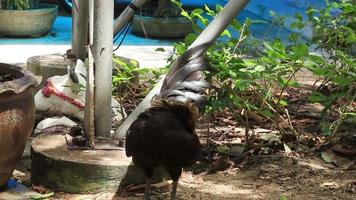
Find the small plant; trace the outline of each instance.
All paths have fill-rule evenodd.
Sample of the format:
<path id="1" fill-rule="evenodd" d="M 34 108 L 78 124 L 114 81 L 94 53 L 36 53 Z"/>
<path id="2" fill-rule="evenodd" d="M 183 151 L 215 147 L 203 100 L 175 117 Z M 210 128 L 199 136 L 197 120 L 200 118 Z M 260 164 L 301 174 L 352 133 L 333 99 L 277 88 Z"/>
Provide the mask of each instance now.
<path id="1" fill-rule="evenodd" d="M 113 93 L 116 95 L 123 95 L 127 94 L 130 89 L 132 93 L 136 93 L 135 90 L 139 92 L 147 93 L 149 89 L 153 86 L 158 78 L 166 69 L 146 68 L 140 68 L 138 62 L 134 60 L 129 59 L 115 56 L 113 58 L 114 67 L 113 72 L 113 81 L 112 79 L 113 87 Z M 142 90 L 142 86 L 147 88 Z"/>
<path id="2" fill-rule="evenodd" d="M 244 43 L 249 40 L 250 33 L 249 28 L 254 22 L 248 18 L 243 25 L 235 19 L 226 30 L 222 34 L 222 38 L 206 52 L 212 64 L 217 69 L 212 73 L 206 73 L 208 80 L 213 83 L 215 89 L 212 89 L 209 94 L 209 103 L 206 109 L 207 113 L 228 108 L 235 113 L 236 117 L 246 128 L 246 130 L 253 128 L 252 121 L 264 120 L 258 122 L 261 124 L 266 121 L 275 122 L 277 128 L 281 128 L 277 125 L 280 120 L 286 120 L 285 109 L 288 103 L 282 95 L 287 87 L 295 87 L 299 84 L 293 80 L 295 73 L 303 66 L 304 60 L 304 56 L 308 54 L 308 50 L 306 46 L 301 44 L 297 44 L 287 47 L 281 41 L 277 39 L 271 42 L 263 42 L 265 49 L 257 58 L 247 58 L 243 56 L 244 52 L 250 51 Z M 193 28 L 196 33 L 189 34 L 185 39 L 184 43 L 179 43 L 174 46 L 178 54 L 184 52 L 187 48 L 195 39 L 202 30 L 204 26 L 208 25 L 209 18 L 205 17 L 205 13 L 208 17 L 213 17 L 223 9 L 220 5 L 216 7 L 217 13 L 206 6 L 205 10 L 199 9 L 194 10 L 190 13 L 182 11 L 182 15 L 185 16 L 195 23 Z M 252 116 L 256 120 L 250 120 Z"/>
<path id="3" fill-rule="evenodd" d="M 172 17 L 180 17 L 180 11 L 179 7 L 176 7 L 178 6 L 170 1 L 172 0 L 147 0 L 140 9 L 139 14 L 143 16 L 148 16 L 161 18 Z"/>
<path id="4" fill-rule="evenodd" d="M 319 80 L 314 84 L 315 90 L 309 98 L 310 101 L 320 103 L 324 105 L 322 130 L 325 135 L 337 133 L 344 121 L 356 121 L 355 117 L 356 81 L 356 64 L 355 60 L 356 48 L 356 36 L 355 32 L 356 28 L 356 5 L 350 1 L 344 0 L 333 2 L 326 1 L 327 5 L 324 9 L 316 10 L 311 8 L 307 12 L 308 18 L 304 24 L 311 25 L 314 29 L 314 36 L 309 44 L 317 47 L 316 48 L 321 53 L 322 57 L 311 56 L 309 60 L 315 64 L 307 66 L 309 70 L 319 77 Z M 335 117 L 338 119 L 334 121 L 326 120 L 331 117 Z"/>
<path id="5" fill-rule="evenodd" d="M 126 112 L 130 113 L 135 107 L 147 94 L 151 90 L 158 79 L 160 75 L 162 75 L 166 68 L 161 69 L 151 68 L 140 68 L 138 62 L 133 60 L 116 56 L 113 56 L 113 77 L 112 81 L 113 87 L 112 94 L 116 97 L 120 104 L 125 106 Z"/>
<path id="6" fill-rule="evenodd" d="M 230 148 L 226 145 L 221 145 L 223 146 L 218 146 L 216 149 L 217 153 L 222 156 L 227 156 L 230 151 Z"/>
<path id="7" fill-rule="evenodd" d="M 79 83 L 74 83 L 71 85 L 63 85 L 63 87 L 68 88 L 70 88 L 74 94 L 79 94 L 79 92 L 86 92 L 85 86 Z"/>
<path id="8" fill-rule="evenodd" d="M 34 9 L 39 7 L 40 0 L 2 0 L 1 2 L 0 9 L 13 10 L 23 10 Z"/>

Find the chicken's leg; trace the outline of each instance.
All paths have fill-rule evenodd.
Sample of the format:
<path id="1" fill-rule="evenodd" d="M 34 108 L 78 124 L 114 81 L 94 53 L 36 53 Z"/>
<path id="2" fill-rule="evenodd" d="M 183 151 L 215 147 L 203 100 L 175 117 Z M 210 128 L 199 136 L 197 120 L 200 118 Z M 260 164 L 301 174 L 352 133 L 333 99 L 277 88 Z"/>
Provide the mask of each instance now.
<path id="1" fill-rule="evenodd" d="M 176 200 L 176 194 L 178 182 L 178 180 L 174 180 L 176 181 L 173 181 L 171 195 L 171 200 Z"/>
<path id="2" fill-rule="evenodd" d="M 152 182 L 151 178 L 147 178 L 146 181 L 145 192 L 144 196 L 144 200 L 150 200 L 151 190 L 151 180 Z"/>

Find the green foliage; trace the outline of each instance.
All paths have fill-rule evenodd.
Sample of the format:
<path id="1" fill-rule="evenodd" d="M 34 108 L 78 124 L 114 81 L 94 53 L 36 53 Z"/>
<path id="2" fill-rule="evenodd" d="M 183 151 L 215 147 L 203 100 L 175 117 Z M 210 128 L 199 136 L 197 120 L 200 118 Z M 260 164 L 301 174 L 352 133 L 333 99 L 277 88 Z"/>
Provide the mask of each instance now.
<path id="1" fill-rule="evenodd" d="M 344 120 L 351 116 L 344 113 L 354 113 L 355 109 L 352 105 L 355 100 L 356 94 L 356 64 L 355 60 L 356 48 L 356 5 L 348 1 L 342 0 L 343 1 L 329 3 L 328 0 L 326 8 L 320 10 L 316 10 L 312 8 L 307 11 L 308 18 L 305 23 L 314 27 L 313 37 L 309 44 L 316 47 L 321 53 L 323 57 L 315 56 L 309 56 L 309 65 L 304 66 L 320 78 L 320 84 L 314 84 L 318 86 L 315 91 L 310 95 L 309 100 L 313 102 L 322 103 L 325 107 L 323 114 L 325 117 L 336 113 L 339 117 L 335 122 L 331 123 L 325 120 L 322 127 L 324 134 L 331 134 L 336 132 Z"/>
<path id="2" fill-rule="evenodd" d="M 217 153 L 220 155 L 226 155 L 230 152 L 230 148 L 226 145 L 221 145 L 223 146 L 218 146 L 216 149 Z"/>
<path id="3" fill-rule="evenodd" d="M 242 123 L 249 127 L 249 118 L 251 113 L 257 114 L 266 121 L 276 122 L 276 127 L 283 131 L 278 124 L 280 120 L 287 121 L 288 113 L 287 109 L 290 102 L 283 95 L 287 88 L 299 88 L 301 84 L 295 80 L 295 74 L 303 68 L 307 69 L 320 79 L 322 83 L 318 85 L 310 95 L 309 100 L 323 104 L 325 108 L 323 114 L 322 132 L 335 133 L 343 120 L 354 115 L 346 113 L 355 113 L 351 105 L 355 102 L 356 88 L 355 54 L 356 48 L 355 41 L 355 5 L 344 1 L 334 2 L 318 12 L 312 9 L 308 10 L 308 19 L 304 19 L 303 15 L 297 13 L 294 17 L 294 21 L 290 24 L 290 28 L 296 31 L 289 36 L 289 43 L 276 39 L 269 41 L 252 41 L 249 29 L 256 22 L 247 18 L 242 24 L 235 19 L 224 32 L 216 43 L 208 49 L 207 54 L 216 71 L 206 73 L 207 78 L 213 83 L 214 87 L 209 93 L 209 103 L 206 109 L 207 113 L 228 108 L 235 112 Z M 192 21 L 194 33 L 188 34 L 183 42 L 175 44 L 175 50 L 178 55 L 182 54 L 188 48 L 214 16 L 223 8 L 218 5 L 215 12 L 206 6 L 202 9 L 196 9 L 190 12 L 182 10 L 181 14 Z M 300 38 L 300 31 L 307 26 L 313 26 L 316 34 L 312 40 L 306 42 Z M 283 25 L 287 17 L 281 17 L 271 11 L 273 24 Z M 251 51 L 251 44 L 258 44 L 264 50 L 258 51 L 252 49 L 255 53 L 252 58 L 245 54 Z M 327 95 L 320 90 L 327 85 L 332 85 L 338 88 Z M 336 111 L 338 117 L 335 122 L 330 123 L 327 116 L 334 115 Z M 340 13 L 336 18 L 329 13 L 334 9 L 339 9 Z M 318 51 L 322 52 L 321 55 L 308 51 L 316 46 Z M 290 122 L 289 129 L 294 130 Z"/>
<path id="4" fill-rule="evenodd" d="M 113 78 L 112 82 L 113 86 L 113 93 L 116 95 L 122 95 L 130 89 L 134 89 L 139 87 L 139 78 L 142 78 L 141 82 L 148 83 L 151 87 L 158 78 L 167 69 L 145 68 L 140 68 L 137 61 L 115 56 L 113 58 Z M 149 88 L 148 88 L 142 92 L 147 92 Z"/>
<path id="5" fill-rule="evenodd" d="M 34 9 L 39 7 L 39 0 L 3 0 L 0 6 L 0 9 L 15 10 L 23 10 Z"/>
<path id="6" fill-rule="evenodd" d="M 35 194 L 30 196 L 32 200 L 40 200 L 49 198 L 54 196 L 54 192 L 46 192 L 48 193 L 40 194 Z"/>
<path id="7" fill-rule="evenodd" d="M 285 87 L 297 87 L 298 83 L 291 79 L 297 71 L 302 67 L 305 60 L 304 56 L 308 54 L 308 48 L 302 44 L 295 44 L 287 48 L 281 41 L 277 39 L 272 42 L 264 42 L 265 51 L 257 58 L 247 58 L 243 56 L 243 53 L 249 50 L 247 46 L 242 45 L 248 38 L 250 33 L 249 28 L 254 22 L 248 18 L 242 25 L 238 20 L 234 20 L 230 25 L 222 34 L 223 38 L 210 48 L 208 49 L 207 54 L 212 64 L 217 70 L 212 73 L 206 73 L 208 79 L 213 83 L 215 88 L 210 91 L 209 100 L 209 104 L 206 108 L 206 112 L 221 110 L 227 107 L 236 112 L 244 124 L 249 123 L 243 115 L 253 112 L 267 119 L 272 119 L 279 115 L 289 103 L 281 97 Z M 217 13 L 206 6 L 204 11 L 200 9 L 194 10 L 186 17 L 195 22 L 194 27 L 195 32 L 186 36 L 184 43 L 175 44 L 175 49 L 179 55 L 184 52 L 208 23 L 208 17 L 214 17 Z M 222 10 L 221 6 L 216 7 L 217 12 Z M 235 35 L 239 34 L 238 39 Z"/>
<path id="8" fill-rule="evenodd" d="M 180 12 L 180 8 L 176 5 L 181 5 L 179 1 L 175 0 L 174 0 L 173 4 L 171 0 L 147 0 L 142 6 L 140 9 L 139 14 L 144 16 L 148 16 L 161 18 L 172 17 L 181 17 Z"/>
<path id="9" fill-rule="evenodd" d="M 288 200 L 288 199 L 285 195 L 281 195 L 279 199 L 280 200 Z"/>
<path id="10" fill-rule="evenodd" d="M 63 87 L 66 87 L 71 89 L 74 94 L 78 94 L 80 92 L 84 92 L 86 91 L 85 86 L 79 83 L 74 83 L 71 85 L 63 85 Z"/>

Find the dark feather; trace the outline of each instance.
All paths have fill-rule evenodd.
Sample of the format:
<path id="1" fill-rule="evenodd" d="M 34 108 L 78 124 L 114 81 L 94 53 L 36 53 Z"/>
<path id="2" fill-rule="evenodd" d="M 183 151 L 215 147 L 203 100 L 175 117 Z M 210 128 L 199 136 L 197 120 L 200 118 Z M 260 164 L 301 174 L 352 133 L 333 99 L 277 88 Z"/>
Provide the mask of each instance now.
<path id="1" fill-rule="evenodd" d="M 133 156 L 134 163 L 139 165 L 143 169 L 160 165 L 168 167 L 173 163 L 174 167 L 180 168 L 191 165 L 196 159 L 198 155 L 200 146 L 199 140 L 195 132 L 195 123 L 197 115 L 197 110 L 191 105 L 184 103 L 161 101 L 155 106 L 140 114 L 136 121 L 132 124 L 127 132 L 126 139 L 126 156 Z"/>
<path id="2" fill-rule="evenodd" d="M 154 167 L 159 166 L 164 166 L 176 184 L 181 174 L 182 168 L 192 165 L 197 159 L 200 149 L 199 137 L 195 133 L 195 125 L 198 115 L 198 110 L 197 106 L 201 106 L 206 102 L 206 98 L 203 93 L 211 85 L 204 80 L 203 71 L 210 68 L 208 60 L 204 58 L 203 54 L 209 44 L 205 44 L 194 48 L 190 49 L 173 63 L 169 72 L 166 76 L 159 94 L 156 101 L 152 102 L 153 106 L 142 113 L 138 117 L 131 125 L 126 134 L 126 140 L 125 147 L 127 156 L 132 156 L 133 163 L 143 170 L 148 179 L 152 177 Z M 145 198 L 148 190 L 146 187 Z"/>
<path id="3" fill-rule="evenodd" d="M 203 71 L 206 70 L 211 69 L 209 62 L 204 56 L 203 54 L 209 44 L 203 44 L 196 47 L 188 50 L 188 51 L 176 59 L 173 63 L 169 72 L 166 76 L 162 87 L 159 96 L 160 98 L 173 100 L 184 102 L 191 102 L 199 106 L 205 103 L 206 98 L 203 93 L 204 93 L 205 89 L 209 88 L 210 84 L 203 80 L 204 78 Z"/>
<path id="4" fill-rule="evenodd" d="M 205 81 L 205 80 L 202 80 L 198 81 L 190 81 L 178 82 L 176 83 L 171 86 L 171 90 L 185 90 L 183 91 L 189 90 L 196 93 L 203 93 L 205 89 L 211 87 L 211 84 Z M 160 97 L 165 98 L 169 92 L 169 91 L 166 91 L 160 95 L 162 96 Z"/>

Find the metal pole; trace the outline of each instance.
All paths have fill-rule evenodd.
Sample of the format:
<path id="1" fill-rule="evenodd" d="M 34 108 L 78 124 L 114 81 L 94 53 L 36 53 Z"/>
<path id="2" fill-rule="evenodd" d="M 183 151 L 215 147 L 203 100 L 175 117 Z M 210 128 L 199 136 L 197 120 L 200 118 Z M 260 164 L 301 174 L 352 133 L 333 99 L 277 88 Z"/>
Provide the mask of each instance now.
<path id="1" fill-rule="evenodd" d="M 224 8 L 205 29 L 192 44 L 189 48 L 190 49 L 199 45 L 207 43 L 213 43 L 221 34 L 242 9 L 248 4 L 249 0 L 230 0 L 225 6 Z M 145 98 L 139 105 L 128 117 L 116 130 L 112 138 L 124 138 L 127 130 L 140 113 L 150 107 L 151 98 Z M 150 97 L 155 95 L 159 93 L 163 81 L 160 81 L 160 84 L 157 84 L 149 93 Z M 207 50 L 199 52 L 202 54 Z"/>
<path id="2" fill-rule="evenodd" d="M 111 101 L 112 79 L 112 64 L 113 44 L 112 46 L 113 38 L 113 27 L 114 5 L 114 0 L 94 0 L 94 24 L 93 53 L 95 68 L 95 128 L 96 136 L 106 137 L 110 137 L 111 121 Z"/>
<path id="3" fill-rule="evenodd" d="M 88 34 L 88 12 L 89 8 L 87 0 L 73 0 L 72 17 L 72 52 L 76 57 L 78 59 L 84 60 L 86 57 L 86 50 Z"/>
<path id="4" fill-rule="evenodd" d="M 116 35 L 124 26 L 134 15 L 135 14 L 135 10 L 132 7 L 128 6 L 126 8 L 115 21 L 114 24 L 114 35 Z M 141 7 L 146 0 L 134 0 L 130 3 L 134 6 L 138 8 Z"/>

